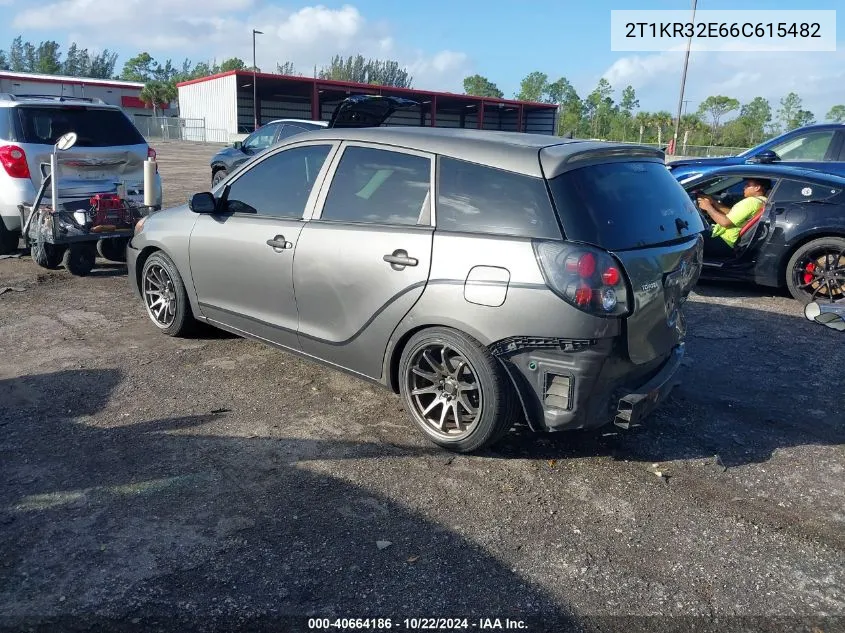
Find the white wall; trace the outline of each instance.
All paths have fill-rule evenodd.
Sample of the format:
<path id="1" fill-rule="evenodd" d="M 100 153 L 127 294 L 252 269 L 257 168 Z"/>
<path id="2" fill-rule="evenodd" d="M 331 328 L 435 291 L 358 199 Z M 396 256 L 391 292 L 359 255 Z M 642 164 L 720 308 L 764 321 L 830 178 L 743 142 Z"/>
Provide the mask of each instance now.
<path id="1" fill-rule="evenodd" d="M 205 138 L 201 138 L 202 129 L 193 127 L 186 127 L 186 140 L 222 142 L 229 142 L 231 135 L 237 134 L 237 75 L 230 75 L 178 87 L 179 115 L 185 119 L 205 119 Z"/>

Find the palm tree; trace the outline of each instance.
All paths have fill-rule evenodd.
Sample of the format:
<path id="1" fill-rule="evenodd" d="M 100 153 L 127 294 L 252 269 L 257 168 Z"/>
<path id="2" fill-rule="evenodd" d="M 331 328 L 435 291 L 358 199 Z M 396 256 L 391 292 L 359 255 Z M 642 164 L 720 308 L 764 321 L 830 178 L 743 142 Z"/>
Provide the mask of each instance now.
<path id="1" fill-rule="evenodd" d="M 664 126 L 671 127 L 673 123 L 673 118 L 670 112 L 664 111 L 659 111 L 653 116 L 652 123 L 657 127 L 658 145 L 663 145 L 663 130 Z"/>
<path id="2" fill-rule="evenodd" d="M 145 84 L 139 96 L 142 102 L 152 106 L 154 119 L 157 116 L 156 111 L 157 106 L 165 106 L 177 98 L 177 91 L 174 84 L 170 82 L 154 81 L 150 81 Z"/>
<path id="3" fill-rule="evenodd" d="M 639 126 L 639 138 L 638 142 L 641 143 L 643 142 L 643 136 L 646 130 L 651 124 L 651 114 L 647 112 L 643 111 L 639 111 L 634 118 L 635 123 Z"/>

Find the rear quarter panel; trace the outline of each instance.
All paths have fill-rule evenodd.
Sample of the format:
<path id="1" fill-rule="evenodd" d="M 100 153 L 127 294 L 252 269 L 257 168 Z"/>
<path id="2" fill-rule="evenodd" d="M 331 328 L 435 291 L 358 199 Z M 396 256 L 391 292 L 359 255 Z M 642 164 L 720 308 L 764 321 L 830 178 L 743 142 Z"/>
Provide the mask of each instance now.
<path id="1" fill-rule="evenodd" d="M 443 232 L 435 231 L 433 241 L 432 265 L 428 283 L 421 297 L 395 331 L 388 344 L 385 362 L 386 371 L 396 347 L 409 333 L 428 326 L 446 326 L 465 332 L 486 346 L 510 336 L 521 336 L 576 338 L 605 338 L 620 335 L 620 320 L 593 317 L 572 307 L 552 292 L 545 284 L 530 239 Z"/>

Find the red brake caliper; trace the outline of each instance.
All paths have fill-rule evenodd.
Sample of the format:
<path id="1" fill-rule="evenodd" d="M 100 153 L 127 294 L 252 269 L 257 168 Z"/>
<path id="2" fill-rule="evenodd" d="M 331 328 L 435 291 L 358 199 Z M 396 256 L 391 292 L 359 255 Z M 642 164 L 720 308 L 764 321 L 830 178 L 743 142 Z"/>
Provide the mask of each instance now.
<path id="1" fill-rule="evenodd" d="M 813 273 L 816 268 L 816 264 L 813 262 L 809 262 L 805 268 L 805 272 L 803 276 L 803 280 L 805 284 L 810 284 L 814 280 L 815 276 Z"/>

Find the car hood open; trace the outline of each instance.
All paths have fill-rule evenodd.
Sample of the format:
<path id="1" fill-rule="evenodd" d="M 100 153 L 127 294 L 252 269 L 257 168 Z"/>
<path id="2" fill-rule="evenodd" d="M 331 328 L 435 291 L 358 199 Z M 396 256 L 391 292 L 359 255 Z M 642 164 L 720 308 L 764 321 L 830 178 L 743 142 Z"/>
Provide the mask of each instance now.
<path id="1" fill-rule="evenodd" d="M 415 107 L 419 106 L 419 102 L 399 97 L 371 95 L 354 95 L 345 99 L 336 107 L 328 124 L 328 128 L 352 128 L 377 127 L 384 123 L 397 109 Z"/>

